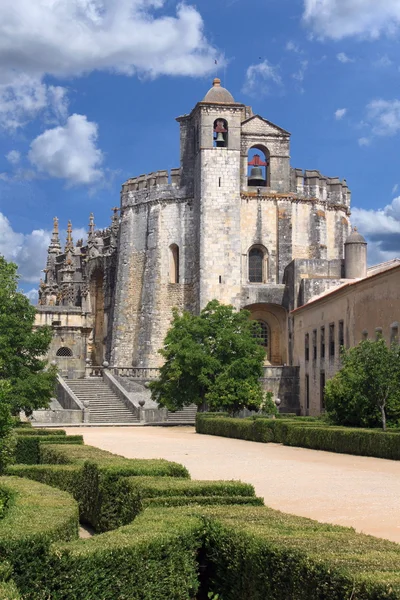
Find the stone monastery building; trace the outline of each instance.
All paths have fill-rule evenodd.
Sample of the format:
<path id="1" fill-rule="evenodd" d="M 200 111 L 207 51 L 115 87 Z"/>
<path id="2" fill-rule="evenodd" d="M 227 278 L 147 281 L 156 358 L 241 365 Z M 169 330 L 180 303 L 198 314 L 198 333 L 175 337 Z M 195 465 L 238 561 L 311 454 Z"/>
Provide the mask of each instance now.
<path id="1" fill-rule="evenodd" d="M 294 310 L 321 294 L 344 283 L 367 276 L 365 239 L 350 228 L 350 193 L 345 180 L 324 176 L 318 171 L 297 169 L 290 166 L 290 132 L 253 113 L 251 107 L 238 103 L 216 78 L 212 88 L 190 113 L 177 118 L 180 128 L 180 167 L 170 171 L 159 171 L 131 178 L 122 185 L 120 209 L 114 207 L 111 227 L 97 231 L 91 214 L 87 243 L 73 242 L 71 223 L 64 250 L 60 244 L 56 219 L 39 297 L 37 324 L 51 324 L 55 333 L 49 357 L 58 361 L 62 373 L 70 379 L 84 376 L 86 361 L 99 366 L 106 360 L 112 367 L 159 367 L 162 360 L 158 352 L 170 323 L 172 307 L 176 307 L 197 313 L 212 299 L 250 310 L 252 318 L 260 321 L 266 352 L 266 389 L 274 389 L 288 410 L 299 408 L 299 358 L 295 354 Z"/>

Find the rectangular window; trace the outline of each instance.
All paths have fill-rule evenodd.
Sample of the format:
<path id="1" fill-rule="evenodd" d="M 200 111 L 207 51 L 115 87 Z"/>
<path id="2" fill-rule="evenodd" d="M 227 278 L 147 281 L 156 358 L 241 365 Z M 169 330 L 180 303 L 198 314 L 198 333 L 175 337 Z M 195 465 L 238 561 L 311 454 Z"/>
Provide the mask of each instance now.
<path id="1" fill-rule="evenodd" d="M 308 332 L 305 336 L 305 361 L 309 361 L 309 335 Z"/>
<path id="2" fill-rule="evenodd" d="M 339 330 L 338 334 L 339 338 L 339 348 L 341 349 L 344 345 L 344 321 L 342 320 L 340 321 L 339 322 Z"/>
<path id="3" fill-rule="evenodd" d="M 309 375 L 306 375 L 305 378 L 305 385 L 306 401 L 306 405 L 307 415 L 309 410 L 310 405 L 310 401 L 309 390 L 310 392 L 309 385 Z"/>
<path id="4" fill-rule="evenodd" d="M 317 358 L 317 329 L 313 330 L 312 338 L 313 346 L 313 360 L 316 360 Z"/>
<path id="5" fill-rule="evenodd" d="M 321 359 L 324 359 L 325 357 L 325 327 L 321 327 L 320 334 L 320 353 Z"/>
<path id="6" fill-rule="evenodd" d="M 321 411 L 325 410 L 325 372 L 321 372 L 320 375 L 320 401 Z"/>
<path id="7" fill-rule="evenodd" d="M 335 356 L 335 325 L 330 323 L 329 328 L 329 354 L 330 358 Z"/>

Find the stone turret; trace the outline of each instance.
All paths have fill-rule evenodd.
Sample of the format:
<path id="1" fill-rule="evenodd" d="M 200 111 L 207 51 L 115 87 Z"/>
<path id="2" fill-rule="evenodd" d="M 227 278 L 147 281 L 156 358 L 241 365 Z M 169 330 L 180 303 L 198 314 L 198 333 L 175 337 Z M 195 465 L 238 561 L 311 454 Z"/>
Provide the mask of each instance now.
<path id="1" fill-rule="evenodd" d="M 364 237 L 354 228 L 352 232 L 345 241 L 345 279 L 358 279 L 366 277 L 367 273 L 367 243 Z"/>

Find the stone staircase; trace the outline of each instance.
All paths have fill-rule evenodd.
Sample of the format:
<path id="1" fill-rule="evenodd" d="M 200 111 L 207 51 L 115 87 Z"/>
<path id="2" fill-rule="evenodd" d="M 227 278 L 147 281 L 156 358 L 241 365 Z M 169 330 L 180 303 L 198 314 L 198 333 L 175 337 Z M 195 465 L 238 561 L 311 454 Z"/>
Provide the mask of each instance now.
<path id="1" fill-rule="evenodd" d="M 109 387 L 104 382 L 102 378 L 98 377 L 93 378 L 70 380 L 65 380 L 65 382 L 81 402 L 89 401 L 89 422 L 103 424 L 110 423 L 121 424 L 140 423 L 139 418 L 132 412 L 125 405 Z"/>
<path id="2" fill-rule="evenodd" d="M 196 416 L 197 410 L 197 406 L 194 404 L 183 408 L 183 410 L 174 412 L 168 411 L 167 422 L 179 425 L 180 424 L 194 424 Z"/>

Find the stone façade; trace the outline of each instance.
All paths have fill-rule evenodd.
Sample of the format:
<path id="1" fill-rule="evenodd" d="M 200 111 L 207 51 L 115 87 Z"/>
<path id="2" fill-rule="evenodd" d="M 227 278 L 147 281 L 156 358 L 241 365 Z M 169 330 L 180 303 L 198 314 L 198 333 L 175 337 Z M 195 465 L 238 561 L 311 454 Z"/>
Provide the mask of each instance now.
<path id="1" fill-rule="evenodd" d="M 55 358 L 61 346 L 79 338 L 80 373 L 88 356 L 96 365 L 105 360 L 116 366 L 158 367 L 162 359 L 158 352 L 169 326 L 173 307 L 198 313 L 212 298 L 239 308 L 246 307 L 254 318 L 265 324 L 266 365 L 281 366 L 293 364 L 293 330 L 290 312 L 325 290 L 340 284 L 345 276 L 344 243 L 350 232 L 350 193 L 345 180 L 321 175 L 318 171 L 293 169 L 290 165 L 290 134 L 239 103 L 215 79 L 213 87 L 192 112 L 177 119 L 180 126 L 180 168 L 132 177 L 122 185 L 120 212 L 114 208 L 111 227 L 98 232 L 91 217 L 87 243 L 73 245 L 70 231 L 64 251 L 60 246 L 56 222 L 43 282 L 40 286 L 38 322 L 55 323 L 55 339 L 50 358 Z M 248 165 L 250 154 L 256 150 L 267 163 L 260 185 L 254 185 Z M 259 251 L 262 273 L 258 281 L 249 281 L 249 253 L 254 249 Z M 56 315 L 74 313 L 74 327 L 68 329 Z"/>

